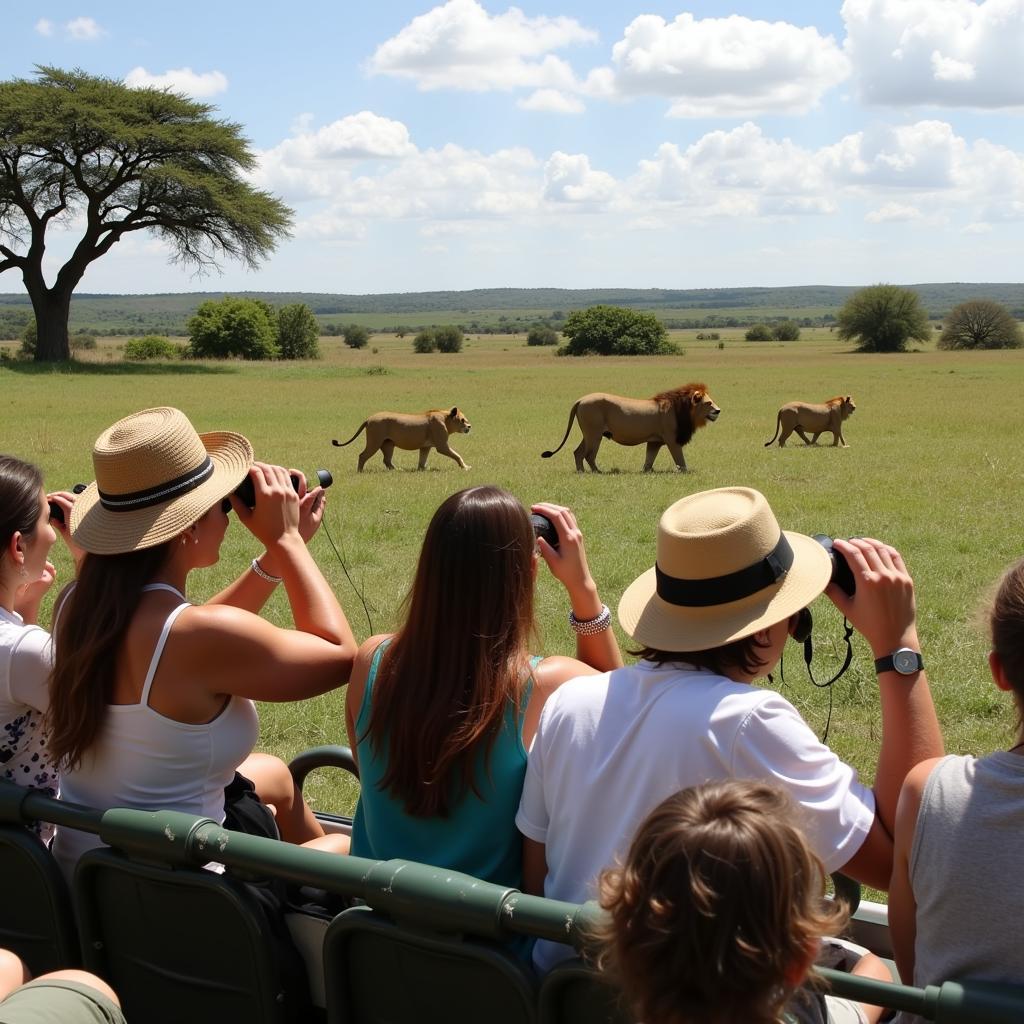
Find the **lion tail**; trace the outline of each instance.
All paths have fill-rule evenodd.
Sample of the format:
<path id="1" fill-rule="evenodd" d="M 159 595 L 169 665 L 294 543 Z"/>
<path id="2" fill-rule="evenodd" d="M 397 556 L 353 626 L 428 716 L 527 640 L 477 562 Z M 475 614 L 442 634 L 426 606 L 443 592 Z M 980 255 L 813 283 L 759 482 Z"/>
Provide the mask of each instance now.
<path id="1" fill-rule="evenodd" d="M 777 415 L 775 433 L 771 439 L 764 444 L 765 447 L 771 446 L 775 441 L 779 434 L 781 427 L 781 409 Z"/>
<path id="2" fill-rule="evenodd" d="M 367 427 L 367 422 L 365 419 L 350 439 L 344 442 L 340 442 L 336 439 L 332 439 L 332 445 L 340 447 L 346 446 L 354 441 L 358 435 Z"/>
<path id="3" fill-rule="evenodd" d="M 556 449 L 542 452 L 542 458 L 550 458 L 560 450 L 564 445 L 569 435 L 580 403 L 578 401 L 571 407 L 565 434 L 561 442 Z"/>

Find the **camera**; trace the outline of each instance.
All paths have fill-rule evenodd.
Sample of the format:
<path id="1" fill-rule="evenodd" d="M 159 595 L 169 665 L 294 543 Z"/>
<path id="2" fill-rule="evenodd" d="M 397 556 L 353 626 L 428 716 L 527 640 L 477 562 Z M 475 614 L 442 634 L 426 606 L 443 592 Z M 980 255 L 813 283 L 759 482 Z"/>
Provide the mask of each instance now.
<path id="1" fill-rule="evenodd" d="M 852 571 L 844 555 L 834 548 L 832 538 L 822 534 L 816 534 L 812 538 L 821 545 L 828 553 L 831 559 L 832 567 L 830 582 L 834 582 L 843 592 L 852 597 L 856 588 Z"/>
<path id="2" fill-rule="evenodd" d="M 547 517 L 538 513 L 531 513 L 530 518 L 535 537 L 542 538 L 554 549 L 559 548 L 559 540 L 556 528 L 551 520 Z"/>
<path id="3" fill-rule="evenodd" d="M 246 507 L 250 509 L 254 508 L 256 502 L 254 485 L 252 479 L 247 475 L 233 492 Z M 333 485 L 333 476 L 329 470 L 321 468 L 316 470 L 316 476 L 318 484 L 325 489 Z M 229 498 L 225 497 L 221 503 L 221 507 L 225 514 L 230 513 L 232 507 Z M 296 474 L 291 474 L 290 479 L 294 490 L 299 491 L 300 479 Z"/>
<path id="4" fill-rule="evenodd" d="M 65 518 L 63 510 L 56 502 L 51 500 L 48 504 L 49 508 L 49 518 L 63 524 L 65 523 Z M 76 483 L 71 489 L 74 494 L 79 494 L 85 491 L 88 485 L 84 483 Z"/>

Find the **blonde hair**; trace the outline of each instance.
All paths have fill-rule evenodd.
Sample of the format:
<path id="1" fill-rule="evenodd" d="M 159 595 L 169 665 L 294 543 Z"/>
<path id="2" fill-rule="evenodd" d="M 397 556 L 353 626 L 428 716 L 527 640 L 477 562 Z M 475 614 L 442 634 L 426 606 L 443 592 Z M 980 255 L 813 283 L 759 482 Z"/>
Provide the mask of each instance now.
<path id="1" fill-rule="evenodd" d="M 797 824 L 795 805 L 783 790 L 763 782 L 730 780 L 682 790 L 661 803 L 648 816 L 634 838 L 624 866 L 604 872 L 599 880 L 600 903 L 611 915 L 598 940 L 598 964 L 620 984 L 644 1024 L 773 1024 L 790 993 L 785 978 L 808 958 L 819 938 L 839 933 L 848 918 L 846 906 L 824 901 L 825 871 Z"/>

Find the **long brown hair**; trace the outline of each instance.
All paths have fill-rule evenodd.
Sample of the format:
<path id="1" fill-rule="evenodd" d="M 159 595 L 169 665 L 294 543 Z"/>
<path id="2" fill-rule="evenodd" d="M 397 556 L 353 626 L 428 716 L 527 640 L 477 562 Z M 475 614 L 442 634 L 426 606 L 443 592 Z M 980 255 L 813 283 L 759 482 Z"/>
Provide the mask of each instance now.
<path id="1" fill-rule="evenodd" d="M 60 768 L 65 771 L 76 768 L 98 737 L 112 699 L 118 660 L 126 631 L 135 613 L 143 586 L 151 581 L 167 558 L 175 539 L 158 546 L 116 555 L 87 554 L 79 570 L 77 583 L 61 607 L 56 632 L 56 654 L 48 715 L 49 749 Z"/>
<path id="2" fill-rule="evenodd" d="M 427 529 L 412 588 L 405 602 L 405 620 L 382 659 L 374 687 L 370 720 L 366 732 L 377 751 L 386 743 L 389 761 L 381 783 L 413 816 L 446 816 L 452 803 L 474 785 L 474 765 L 480 745 L 488 757 L 510 703 L 519 710 L 527 641 L 533 628 L 533 568 L 534 534 L 525 508 L 511 493 L 494 486 L 479 486 L 453 493 L 437 510 Z"/>
<path id="3" fill-rule="evenodd" d="M 641 1020 L 649 1024 L 732 1024 L 737 1021 L 764 1024 L 775 1022 L 787 997 L 787 978 L 806 961 L 818 938 L 839 933 L 848 915 L 843 903 L 824 903 L 824 869 L 797 825 L 794 805 L 784 790 L 764 782 L 732 780 L 683 789 L 653 809 L 634 837 L 624 867 L 603 872 L 599 882 L 600 901 L 611 917 L 600 935 L 599 965 L 619 981 Z"/>

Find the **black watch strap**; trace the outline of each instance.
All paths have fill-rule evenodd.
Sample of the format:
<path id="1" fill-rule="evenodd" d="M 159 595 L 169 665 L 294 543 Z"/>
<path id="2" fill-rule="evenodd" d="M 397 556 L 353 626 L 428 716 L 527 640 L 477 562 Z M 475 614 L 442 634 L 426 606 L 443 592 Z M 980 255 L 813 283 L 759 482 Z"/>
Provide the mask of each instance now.
<path id="1" fill-rule="evenodd" d="M 876 659 L 874 663 L 876 675 L 889 671 L 895 671 L 903 675 L 911 675 L 924 670 L 924 663 L 920 652 L 909 649 L 900 649 L 892 654 Z"/>

